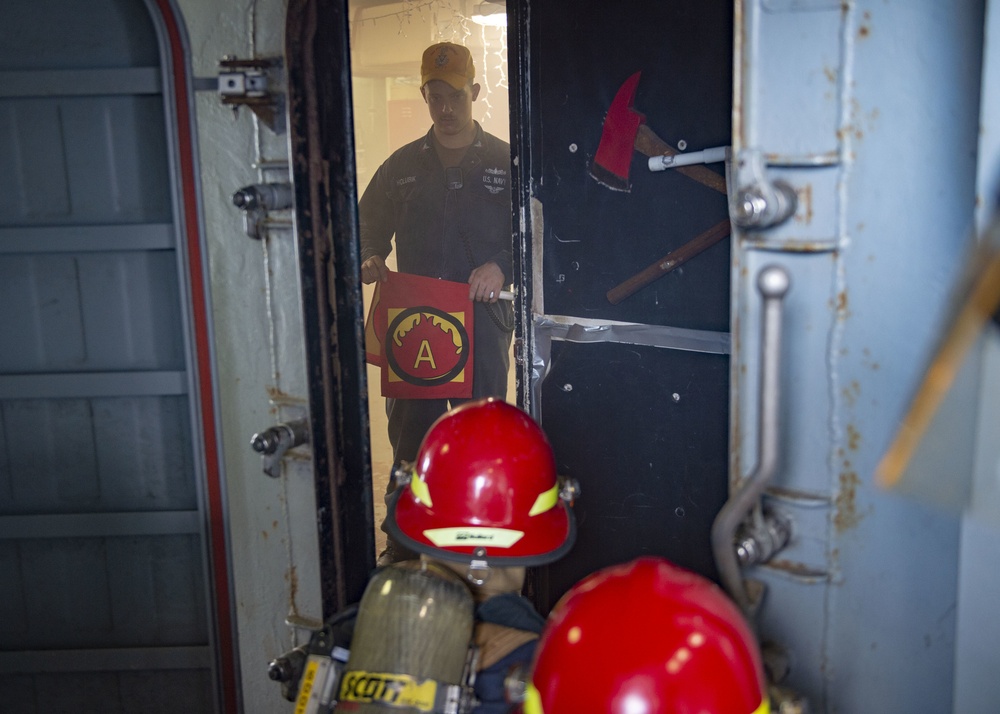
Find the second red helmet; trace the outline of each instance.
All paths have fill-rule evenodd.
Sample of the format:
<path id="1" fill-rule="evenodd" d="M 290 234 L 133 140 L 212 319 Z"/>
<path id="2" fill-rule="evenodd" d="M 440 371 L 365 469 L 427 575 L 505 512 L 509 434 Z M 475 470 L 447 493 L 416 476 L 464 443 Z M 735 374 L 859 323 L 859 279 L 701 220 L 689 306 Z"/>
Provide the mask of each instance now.
<path id="1" fill-rule="evenodd" d="M 755 639 L 737 606 L 711 581 L 660 558 L 646 557 L 604 569 L 582 580 L 566 593 L 551 613 L 537 648 L 523 714 L 578 714 L 582 712 L 620 714 L 767 714 L 770 710 L 760 652 Z"/>
<path id="2" fill-rule="evenodd" d="M 566 553 L 575 539 L 575 524 L 566 493 L 561 491 L 551 447 L 540 427 L 527 413 L 505 402 L 490 398 L 464 404 L 439 417 L 426 434 L 406 485 L 396 491 L 390 502 L 386 527 L 393 538 L 415 551 L 458 562 L 485 561 L 494 566 L 534 566 L 554 561 Z"/>

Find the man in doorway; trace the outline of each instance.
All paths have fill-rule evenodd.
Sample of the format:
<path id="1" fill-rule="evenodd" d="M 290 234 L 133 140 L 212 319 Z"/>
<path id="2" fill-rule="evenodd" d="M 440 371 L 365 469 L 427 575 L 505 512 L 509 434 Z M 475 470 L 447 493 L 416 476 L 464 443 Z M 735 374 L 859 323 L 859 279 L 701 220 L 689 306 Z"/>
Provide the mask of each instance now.
<path id="1" fill-rule="evenodd" d="M 501 291 L 510 285 L 512 276 L 512 248 L 509 143 L 486 132 L 472 117 L 472 105 L 482 88 L 475 81 L 475 67 L 468 48 L 446 41 L 426 48 L 421 62 L 421 91 L 433 124 L 425 136 L 400 148 L 380 166 L 359 202 L 362 278 L 366 284 L 388 280 L 389 274 L 385 261 L 395 244 L 398 271 L 469 284 L 469 297 L 474 303 L 474 354 L 472 399 L 491 396 L 506 399 L 513 311 L 510 301 L 499 301 Z M 388 435 L 393 450 L 394 468 L 404 461 L 414 461 L 424 435 L 436 419 L 449 409 L 449 399 L 387 399 Z"/>

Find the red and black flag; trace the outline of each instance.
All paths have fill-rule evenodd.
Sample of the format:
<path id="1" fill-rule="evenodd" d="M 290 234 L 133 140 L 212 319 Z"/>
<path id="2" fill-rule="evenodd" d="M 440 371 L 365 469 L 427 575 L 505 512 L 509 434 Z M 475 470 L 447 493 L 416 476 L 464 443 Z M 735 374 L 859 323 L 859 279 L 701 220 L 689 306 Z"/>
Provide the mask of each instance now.
<path id="1" fill-rule="evenodd" d="M 468 296 L 469 288 L 466 284 L 391 271 L 389 279 L 377 284 L 366 322 L 366 361 L 381 368 L 381 395 L 388 398 L 468 398 L 472 396 L 473 356 L 473 305 Z"/>

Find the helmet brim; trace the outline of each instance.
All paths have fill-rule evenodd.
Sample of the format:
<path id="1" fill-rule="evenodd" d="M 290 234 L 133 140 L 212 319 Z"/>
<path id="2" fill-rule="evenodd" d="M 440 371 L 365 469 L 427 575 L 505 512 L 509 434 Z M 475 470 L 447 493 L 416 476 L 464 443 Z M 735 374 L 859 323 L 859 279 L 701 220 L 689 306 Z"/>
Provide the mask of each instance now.
<path id="1" fill-rule="evenodd" d="M 388 503 L 385 527 L 391 537 L 400 544 L 416 552 L 452 562 L 467 563 L 482 560 L 495 567 L 539 566 L 557 561 L 569 552 L 575 542 L 576 524 L 572 509 L 562 500 L 547 512 L 532 517 L 540 519 L 536 534 L 526 534 L 509 547 L 485 544 L 479 541 L 464 545 L 450 545 L 443 547 L 434 544 L 426 533 L 440 527 L 440 523 L 429 524 L 426 509 L 418 506 L 414 499 L 402 497 L 409 492 L 409 486 L 403 486 L 392 494 Z M 461 529 L 464 524 L 456 524 L 455 529 Z"/>

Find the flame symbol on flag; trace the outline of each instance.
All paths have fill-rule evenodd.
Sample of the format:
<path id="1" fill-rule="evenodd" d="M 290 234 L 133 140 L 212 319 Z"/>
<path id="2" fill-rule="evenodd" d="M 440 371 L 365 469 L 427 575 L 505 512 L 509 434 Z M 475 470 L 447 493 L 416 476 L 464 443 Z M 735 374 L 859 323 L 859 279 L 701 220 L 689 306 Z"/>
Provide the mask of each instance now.
<path id="1" fill-rule="evenodd" d="M 418 313 L 407 317 L 401 321 L 394 332 L 392 337 L 394 344 L 398 347 L 402 347 L 402 342 L 406 335 L 420 324 L 423 318 L 427 318 L 432 326 L 436 327 L 449 336 L 456 349 L 454 354 L 461 354 L 463 347 L 463 338 L 456 327 L 456 323 L 428 313 Z"/>

